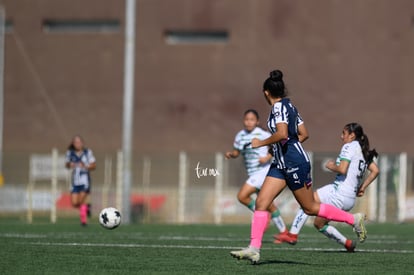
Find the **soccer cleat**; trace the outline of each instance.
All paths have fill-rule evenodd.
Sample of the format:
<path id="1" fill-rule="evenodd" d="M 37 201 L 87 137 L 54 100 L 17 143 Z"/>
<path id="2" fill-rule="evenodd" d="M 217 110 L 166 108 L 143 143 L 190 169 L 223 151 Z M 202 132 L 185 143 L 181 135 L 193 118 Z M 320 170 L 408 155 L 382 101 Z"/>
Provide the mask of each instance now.
<path id="1" fill-rule="evenodd" d="M 250 260 L 251 263 L 254 264 L 258 263 L 260 259 L 260 254 L 259 249 L 251 248 L 253 247 L 249 247 L 238 251 L 232 251 L 230 252 L 231 256 L 240 260 L 241 259 Z"/>
<path id="2" fill-rule="evenodd" d="M 354 222 L 353 229 L 356 234 L 357 234 L 360 243 L 364 242 L 367 237 L 367 231 L 365 227 L 364 221 L 366 217 L 365 214 L 360 213 L 356 213 L 355 215 L 354 213 Z"/>
<path id="3" fill-rule="evenodd" d="M 347 251 L 353 253 L 351 252 L 355 252 L 356 243 L 352 240 L 348 239 L 349 240 L 346 240 L 344 247 L 345 247 Z"/>
<path id="4" fill-rule="evenodd" d="M 292 234 L 287 231 L 286 231 L 274 236 L 275 240 L 274 241 L 275 244 L 287 243 L 289 244 L 294 245 L 297 243 L 298 235 L 296 234 Z"/>

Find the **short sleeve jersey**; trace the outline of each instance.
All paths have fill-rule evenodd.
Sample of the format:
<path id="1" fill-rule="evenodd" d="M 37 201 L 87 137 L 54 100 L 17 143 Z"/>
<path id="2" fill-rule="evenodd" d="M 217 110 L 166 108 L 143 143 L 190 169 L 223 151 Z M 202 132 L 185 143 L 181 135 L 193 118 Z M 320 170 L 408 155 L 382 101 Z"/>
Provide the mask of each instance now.
<path id="1" fill-rule="evenodd" d="M 340 190 L 342 195 L 355 196 L 359 187 L 362 179 L 367 167 L 367 163 L 365 161 L 363 156 L 361 147 L 358 141 L 352 141 L 352 142 L 344 144 L 341 149 L 340 153 L 336 160 L 336 164 L 339 165 L 341 161 L 345 161 L 349 162 L 349 166 L 346 175 L 338 174 L 336 177 L 334 184 L 336 184 Z"/>
<path id="2" fill-rule="evenodd" d="M 259 158 L 264 157 L 268 154 L 268 147 L 266 146 L 252 149 L 250 145 L 253 138 L 256 138 L 262 140 L 267 138 L 271 136 L 270 133 L 258 127 L 249 132 L 244 129 L 237 133 L 234 142 L 233 147 L 241 153 L 244 159 L 246 169 L 249 176 L 263 168 L 269 165 L 268 163 L 260 164 Z"/>
<path id="3" fill-rule="evenodd" d="M 65 159 L 66 163 L 71 162 L 75 163 L 76 164 L 82 163 L 87 166 L 91 164 L 96 162 L 96 160 L 91 149 L 84 149 L 80 155 L 76 154 L 77 153 L 73 150 L 68 150 L 66 153 L 66 157 Z M 77 168 L 73 170 L 72 180 L 72 184 L 75 185 L 79 185 L 85 181 L 88 181 L 89 185 L 90 183 L 90 175 L 89 170 L 88 170 L 84 168 Z"/>

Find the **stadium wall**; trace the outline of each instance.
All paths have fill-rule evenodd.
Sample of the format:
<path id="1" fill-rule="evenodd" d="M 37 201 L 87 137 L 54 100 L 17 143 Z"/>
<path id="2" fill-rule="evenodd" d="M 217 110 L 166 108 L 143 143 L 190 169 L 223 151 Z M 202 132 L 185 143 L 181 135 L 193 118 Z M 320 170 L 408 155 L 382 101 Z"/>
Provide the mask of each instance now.
<path id="1" fill-rule="evenodd" d="M 271 69 L 278 68 L 283 69 L 290 94 L 306 121 L 311 137 L 305 146 L 309 150 L 319 152 L 338 151 L 340 144 L 339 135 L 343 125 L 351 121 L 361 122 L 379 152 L 408 152 L 412 157 L 414 148 L 408 138 L 413 136 L 412 120 L 414 103 L 412 73 L 414 66 L 413 2 L 406 0 L 334 1 L 208 0 L 137 0 L 136 84 L 134 127 L 134 147 L 137 154 L 149 152 L 209 152 L 222 151 L 231 147 L 234 135 L 241 127 L 241 113 L 248 108 L 257 108 L 265 121 L 268 109 L 261 93 L 261 83 Z M 49 152 L 50 147 L 65 148 L 72 135 L 80 132 L 96 152 L 116 151 L 121 145 L 123 55 L 124 1 L 114 0 L 0 0 L 7 13 L 5 80 L 4 148 L 6 152 Z M 211 33 L 225 34 L 221 40 L 202 43 L 173 43 L 168 38 L 169 34 L 184 31 L 200 34 Z M 110 29 L 99 29 L 99 24 L 110 24 Z"/>

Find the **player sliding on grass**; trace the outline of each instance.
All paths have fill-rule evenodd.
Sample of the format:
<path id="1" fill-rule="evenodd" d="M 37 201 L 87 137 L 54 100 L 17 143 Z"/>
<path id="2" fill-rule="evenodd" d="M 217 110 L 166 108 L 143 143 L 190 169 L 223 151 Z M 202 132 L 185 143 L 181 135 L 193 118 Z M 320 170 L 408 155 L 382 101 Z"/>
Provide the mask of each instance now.
<path id="1" fill-rule="evenodd" d="M 298 125 L 299 113 L 295 107 L 286 96 L 285 86 L 282 71 L 277 70 L 270 72 L 270 77 L 266 79 L 263 85 L 263 89 L 264 95 L 267 101 L 272 107 L 268 122 L 268 127 L 272 134 L 272 136 L 264 140 L 252 139 L 252 147 L 256 148 L 273 144 L 274 158 L 264 183 L 257 198 L 255 210 L 251 227 L 251 240 L 248 248 L 238 251 L 232 251 L 231 255 L 239 259 L 249 259 L 253 264 L 259 261 L 263 235 L 267 222 L 267 210 L 272 201 L 277 197 L 287 184 L 298 202 L 306 214 L 340 222 L 345 222 L 353 226 L 361 242 L 366 239 L 366 232 L 364 224 L 365 215 L 360 213 L 353 215 L 328 204 L 321 204 L 314 200 L 312 188 L 312 182 L 310 174 L 311 168 L 308 156 L 298 139 Z"/>
<path id="2" fill-rule="evenodd" d="M 273 157 L 268 151 L 269 151 L 267 146 L 253 149 L 251 145 L 252 138 L 265 139 L 272 135 L 259 127 L 259 116 L 257 111 L 253 109 L 250 109 L 244 112 L 244 129 L 237 133 L 233 146 L 233 150 L 225 153 L 226 159 L 235 158 L 242 154 L 247 172 L 249 177 L 239 191 L 237 195 L 238 200 L 252 211 L 254 211 L 255 205 L 255 200 L 251 198 L 252 194 L 259 192 L 269 169 L 271 161 Z M 268 210 L 271 215 L 271 220 L 281 233 L 276 236 L 287 235 L 288 233 L 285 224 L 280 214 L 280 212 L 273 203 L 271 203 Z M 299 125 L 299 138 L 300 142 L 305 141 L 308 137 L 307 131 L 302 122 L 300 120 Z"/>
<path id="3" fill-rule="evenodd" d="M 314 192 L 314 197 L 317 202 L 331 204 L 343 210 L 348 211 L 353 208 L 357 196 L 363 196 L 368 185 L 376 179 L 379 173 L 379 169 L 374 160 L 378 155 L 375 149 L 370 150 L 368 137 L 364 133 L 363 128 L 357 123 L 349 123 L 344 128 L 341 135 L 341 138 L 344 144 L 336 161 L 331 160 L 326 163 L 326 168 L 337 174 L 336 178 L 334 182 L 319 189 Z M 317 216 L 314 221 L 314 225 L 322 234 L 344 246 L 349 252 L 353 252 L 356 244 L 353 240 L 348 239 L 344 236 L 334 227 L 329 224 L 329 220 Z M 292 224 L 289 234 L 279 234 L 275 239 L 275 243 L 286 242 L 292 244 L 296 244 L 299 232 L 305 223 L 308 217 L 301 208 L 297 214 Z M 369 175 L 363 180 L 364 175 L 367 169 L 370 171 Z"/>
<path id="4" fill-rule="evenodd" d="M 81 225 L 86 226 L 87 224 L 87 216 L 90 211 L 86 203 L 87 197 L 90 191 L 90 182 L 91 184 L 90 172 L 96 168 L 96 161 L 94 156 L 91 150 L 84 147 L 84 143 L 82 138 L 78 135 L 73 138 L 71 143 L 68 148 L 66 155 L 66 167 L 72 170 L 72 179 L 71 200 L 73 207 L 79 208 L 80 214 Z"/>

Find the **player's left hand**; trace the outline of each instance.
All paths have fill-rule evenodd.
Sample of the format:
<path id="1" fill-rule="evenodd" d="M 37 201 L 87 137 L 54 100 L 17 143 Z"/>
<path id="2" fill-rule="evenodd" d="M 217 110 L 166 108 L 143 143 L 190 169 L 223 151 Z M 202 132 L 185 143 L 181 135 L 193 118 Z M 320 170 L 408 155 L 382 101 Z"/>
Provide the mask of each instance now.
<path id="1" fill-rule="evenodd" d="M 364 195 L 365 191 L 363 189 L 359 189 L 361 190 L 358 190 L 357 195 L 357 197 L 362 197 Z"/>
<path id="2" fill-rule="evenodd" d="M 329 160 L 325 163 L 325 167 L 330 170 L 332 170 L 336 165 L 334 160 Z"/>

